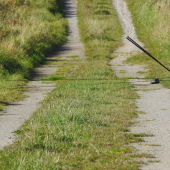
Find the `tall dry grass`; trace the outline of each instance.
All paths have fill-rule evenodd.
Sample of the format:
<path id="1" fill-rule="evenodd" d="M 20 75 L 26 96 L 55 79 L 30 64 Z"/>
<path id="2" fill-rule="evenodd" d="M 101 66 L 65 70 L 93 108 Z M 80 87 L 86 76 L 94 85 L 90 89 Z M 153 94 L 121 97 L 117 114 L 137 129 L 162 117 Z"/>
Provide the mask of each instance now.
<path id="1" fill-rule="evenodd" d="M 6 0 L 8 1 L 1 0 L 0 3 L 0 71 L 1 75 L 17 74 L 21 74 L 26 77 L 30 76 L 29 75 L 29 71 L 36 65 L 40 63 L 49 52 L 57 46 L 62 44 L 66 40 L 67 28 L 67 23 L 63 16 L 62 9 L 62 0 L 57 1 L 53 0 L 48 1 L 44 0 Z"/>

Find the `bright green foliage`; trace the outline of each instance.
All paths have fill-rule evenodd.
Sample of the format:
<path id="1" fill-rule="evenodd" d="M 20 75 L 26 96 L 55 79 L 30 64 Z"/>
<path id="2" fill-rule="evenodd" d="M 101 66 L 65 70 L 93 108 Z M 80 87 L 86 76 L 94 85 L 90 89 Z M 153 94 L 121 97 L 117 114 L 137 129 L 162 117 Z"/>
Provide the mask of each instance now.
<path id="1" fill-rule="evenodd" d="M 86 51 L 86 55 L 88 59 L 101 60 L 106 59 L 110 59 L 110 55 L 113 51 L 113 49 L 121 45 L 122 29 L 118 19 L 115 11 L 113 8 L 112 1 L 110 0 L 103 1 L 101 0 L 95 0 L 93 1 L 88 0 L 84 1 L 79 1 L 79 10 L 78 12 L 80 20 L 79 25 L 80 25 L 80 29 L 82 36 L 82 41 L 84 42 L 87 47 Z"/>

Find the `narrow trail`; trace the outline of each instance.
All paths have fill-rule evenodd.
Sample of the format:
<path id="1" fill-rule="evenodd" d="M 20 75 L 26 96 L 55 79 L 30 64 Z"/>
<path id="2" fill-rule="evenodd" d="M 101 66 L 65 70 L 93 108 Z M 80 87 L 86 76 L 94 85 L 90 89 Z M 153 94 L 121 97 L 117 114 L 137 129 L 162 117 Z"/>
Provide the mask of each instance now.
<path id="1" fill-rule="evenodd" d="M 67 57 L 72 56 L 78 56 L 79 59 L 81 59 L 85 58 L 84 51 L 84 46 L 82 42 L 81 43 L 79 33 L 78 26 L 77 11 L 76 6 L 77 8 L 77 0 L 64 0 L 65 8 L 65 13 L 66 17 L 68 20 L 69 26 L 67 42 L 65 44 L 58 48 L 54 54 L 55 55 L 59 55 L 61 58 L 66 59 L 70 59 Z"/>
<path id="2" fill-rule="evenodd" d="M 113 4 L 117 12 L 123 27 L 124 35 L 122 38 L 124 46 L 118 48 L 113 54 L 118 57 L 110 61 L 111 67 L 118 77 L 132 77 L 129 81 L 133 84 L 137 91 L 140 97 L 137 101 L 137 110 L 147 113 L 145 114 L 140 114 L 138 119 L 140 123 L 131 128 L 131 132 L 137 133 L 141 133 L 152 134 L 155 136 L 151 137 L 144 137 L 145 142 L 132 144 L 140 153 L 148 153 L 152 154 L 155 158 L 151 159 L 152 158 L 141 159 L 149 165 L 143 165 L 139 168 L 142 170 L 169 170 L 170 164 L 169 158 L 170 156 L 170 111 L 170 107 L 169 103 L 170 99 L 170 90 L 165 88 L 160 84 L 153 84 L 152 85 L 150 81 L 146 81 L 142 78 L 145 78 L 145 74 L 139 74 L 140 71 L 145 71 L 144 66 L 134 65 L 129 65 L 125 63 L 126 59 L 139 51 L 136 47 L 127 40 L 126 41 L 126 36 L 129 36 L 142 46 L 142 44 L 137 38 L 134 27 L 132 21 L 130 13 L 128 10 L 126 2 L 123 0 L 113 0 Z"/>
<path id="3" fill-rule="evenodd" d="M 170 96 L 170 90 L 165 88 L 160 84 L 150 84 L 150 81 L 144 81 L 145 74 L 139 74 L 140 71 L 146 71 L 143 66 L 133 65 L 129 65 L 125 63 L 126 59 L 139 51 L 136 47 L 127 40 L 125 36 L 129 36 L 142 45 L 142 43 L 138 41 L 132 21 L 131 16 L 126 4 L 123 0 L 113 0 L 113 4 L 118 14 L 121 21 L 124 32 L 123 40 L 124 46 L 118 48 L 114 53 L 117 57 L 110 62 L 112 68 L 118 77 L 131 77 L 130 81 L 137 90 L 140 97 L 137 101 L 138 110 L 147 113 L 145 114 L 140 114 L 138 119 L 141 123 L 131 128 L 131 132 L 140 133 L 140 132 L 155 135 L 152 137 L 145 137 L 145 142 L 133 145 L 141 152 L 153 154 L 156 158 L 152 161 L 159 160 L 161 161 L 150 163 L 141 167 L 142 170 L 169 170 L 170 164 L 169 158 L 170 154 L 170 117 L 169 113 L 170 108 L 169 104 Z M 45 94 L 57 87 L 53 84 L 43 84 L 39 79 L 54 73 L 59 69 L 54 65 L 47 65 L 35 69 L 33 73 L 33 79 L 28 84 L 28 91 L 24 94 L 29 96 L 22 101 L 14 103 L 6 107 L 6 112 L 0 112 L 0 149 L 10 144 L 14 141 L 15 137 L 12 132 L 18 129 L 41 105 L 39 104 L 47 94 Z M 58 49 L 50 59 L 54 59 L 53 56 L 59 55 L 64 59 L 69 59 L 69 56 L 77 56 L 81 59 L 85 57 L 83 44 L 80 41 L 77 24 L 76 9 L 76 0 L 64 0 L 65 6 L 65 11 L 69 24 L 69 30 L 68 39 L 66 43 Z M 142 91 L 148 89 L 150 91 Z"/>
<path id="4" fill-rule="evenodd" d="M 137 73 L 137 72 L 141 71 L 145 71 L 143 67 L 142 66 L 130 65 L 126 64 L 125 62 L 127 58 L 131 56 L 131 54 L 135 54 L 135 53 L 139 52 L 139 49 L 137 48 L 132 44 L 127 41 L 129 40 L 126 40 L 126 36 L 128 35 L 138 43 L 141 45 L 143 44 L 138 40 L 136 35 L 134 26 L 133 26 L 130 12 L 127 9 L 126 3 L 124 1 L 120 0 L 114 0 L 113 3 L 114 6 L 117 11 L 118 15 L 120 19 L 124 34 L 122 38 L 123 43 L 124 45 L 120 47 L 115 51 L 114 50 L 114 55 L 119 56 L 111 61 L 110 63 L 112 68 L 118 77 L 133 77 L 131 78 L 138 77 L 142 78 L 145 76 Z M 122 71 L 123 69 L 123 73 Z"/>
<path id="5" fill-rule="evenodd" d="M 30 118 L 37 109 L 41 107 L 41 106 L 40 102 L 46 97 L 49 92 L 56 88 L 55 84 L 45 84 L 40 81 L 41 78 L 48 76 L 55 73 L 55 72 L 60 69 L 55 66 L 57 65 L 46 65 L 39 67 L 35 68 L 33 72 L 32 73 L 32 81 L 30 81 L 27 85 L 27 87 L 28 91 L 24 93 L 28 97 L 23 100 L 23 101 L 12 103 L 11 105 L 7 106 L 5 112 L 0 112 L 0 149 L 2 149 L 6 146 L 12 144 L 15 138 L 15 135 L 11 132 L 13 132 L 20 128 L 20 127 L 26 120 Z M 65 58 L 68 56 L 77 56 L 81 59 L 84 58 L 84 47 L 80 40 L 77 22 L 76 9 L 76 1 L 74 0 L 64 0 L 66 17 L 68 21 L 69 25 L 69 29 L 67 41 L 64 45 L 57 49 L 53 56 L 47 58 L 50 60 L 56 60 L 53 58 L 57 55 L 61 55 L 59 56 Z"/>

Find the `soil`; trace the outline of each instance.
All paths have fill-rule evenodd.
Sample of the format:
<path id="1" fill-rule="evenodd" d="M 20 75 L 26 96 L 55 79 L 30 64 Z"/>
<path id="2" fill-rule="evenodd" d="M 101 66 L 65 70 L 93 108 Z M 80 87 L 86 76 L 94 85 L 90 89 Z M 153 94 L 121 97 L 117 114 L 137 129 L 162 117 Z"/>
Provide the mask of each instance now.
<path id="1" fill-rule="evenodd" d="M 2 149 L 6 146 L 13 143 L 15 136 L 13 132 L 19 129 L 22 124 L 33 115 L 36 110 L 41 107 L 41 106 L 40 102 L 46 97 L 49 92 L 56 88 L 55 84 L 46 84 L 40 81 L 40 79 L 44 77 L 49 76 L 59 70 L 55 65 L 43 65 L 45 66 L 36 67 L 32 73 L 32 79 L 27 85 L 27 87 L 28 91 L 24 93 L 27 97 L 22 101 L 13 103 L 6 107 L 6 108 L 5 112 L 0 112 L 0 149 Z M 81 59 L 84 58 L 84 47 L 80 40 L 78 26 L 77 24 L 76 7 L 77 4 L 75 0 L 64 0 L 66 17 L 68 21 L 69 25 L 69 29 L 67 41 L 64 45 L 57 49 L 53 56 L 47 58 L 47 60 L 54 60 L 54 57 L 58 55 L 62 58 L 65 58 L 69 56 L 76 56 Z"/>
<path id="2" fill-rule="evenodd" d="M 170 107 L 169 103 L 170 99 L 170 90 L 165 88 L 160 84 L 151 84 L 151 81 L 145 81 L 145 74 L 139 74 L 139 72 L 143 72 L 147 71 L 144 66 L 134 65 L 129 65 L 125 63 L 126 59 L 135 53 L 139 52 L 138 48 L 129 42 L 125 37 L 128 36 L 135 40 L 135 41 L 141 45 L 143 45 L 137 38 L 129 10 L 128 10 L 126 2 L 122 0 L 113 0 L 113 4 L 117 12 L 123 27 L 124 35 L 122 39 L 124 44 L 124 46 L 118 48 L 114 53 L 117 57 L 110 62 L 112 66 L 111 67 L 118 77 L 132 77 L 129 80 L 133 85 L 140 97 L 137 101 L 137 110 L 146 113 L 144 114 L 139 114 L 138 121 L 140 122 L 129 130 L 135 133 L 144 133 L 152 135 L 144 138 L 145 142 L 132 144 L 136 148 L 138 153 L 147 153 L 151 154 L 156 158 L 149 158 L 143 159 L 141 160 L 148 164 L 141 165 L 140 169 L 145 170 L 169 170 L 170 164 L 169 158 L 170 156 L 170 111 Z"/>

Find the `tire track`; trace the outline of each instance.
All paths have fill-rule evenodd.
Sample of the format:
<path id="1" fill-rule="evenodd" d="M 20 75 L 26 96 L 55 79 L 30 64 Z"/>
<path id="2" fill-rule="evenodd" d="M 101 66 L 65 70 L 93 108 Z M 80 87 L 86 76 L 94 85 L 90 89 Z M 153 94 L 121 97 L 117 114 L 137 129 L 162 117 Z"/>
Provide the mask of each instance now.
<path id="1" fill-rule="evenodd" d="M 147 113 L 145 114 L 139 114 L 139 124 L 131 128 L 131 132 L 137 133 L 141 133 L 152 134 L 155 136 L 151 137 L 144 137 L 145 142 L 133 144 L 134 147 L 136 147 L 139 153 L 152 153 L 155 157 L 154 159 L 148 158 L 142 160 L 149 163 L 148 165 L 144 165 L 140 167 L 143 170 L 169 170 L 170 164 L 169 158 L 170 154 L 170 132 L 170 107 L 169 103 L 170 99 L 170 90 L 165 88 L 160 84 L 153 84 L 149 81 L 144 80 L 145 76 L 144 74 L 140 75 L 138 71 L 146 71 L 143 66 L 133 65 L 129 65 L 125 63 L 126 59 L 132 55 L 140 51 L 136 47 L 126 40 L 126 36 L 129 36 L 141 45 L 143 45 L 137 38 L 134 27 L 132 21 L 130 13 L 128 10 L 126 2 L 122 0 L 113 0 L 113 4 L 117 12 L 121 22 L 124 33 L 123 39 L 124 46 L 118 48 L 114 53 L 118 58 L 111 60 L 110 64 L 112 65 L 111 67 L 118 77 L 129 77 L 133 78 L 129 80 L 134 86 L 137 90 L 138 95 L 139 94 L 140 98 L 136 101 L 137 105 L 137 110 Z M 139 79 L 134 79 L 137 77 Z"/>
<path id="2" fill-rule="evenodd" d="M 52 74 L 56 72 L 58 69 L 55 65 L 46 65 L 34 69 L 33 73 L 32 74 L 32 81 L 29 82 L 27 86 L 28 90 L 28 92 L 23 93 L 28 97 L 21 101 L 13 103 L 10 105 L 6 107 L 6 110 L 4 114 L 4 112 L 0 112 L 0 150 L 4 147 L 13 143 L 15 139 L 15 135 L 12 133 L 17 130 L 18 130 L 23 123 L 32 116 L 37 109 L 41 107 L 41 106 L 40 102 L 46 97 L 49 92 L 53 90 L 53 89 L 57 87 L 53 84 L 45 84 L 40 81 L 39 80 L 44 77 Z M 68 56 L 77 56 L 81 59 L 84 58 L 84 47 L 80 40 L 77 22 L 76 9 L 76 1 L 74 0 L 64 0 L 65 8 L 65 12 L 69 25 L 69 29 L 67 41 L 64 45 L 57 49 L 53 56 L 52 56 L 47 59 L 52 60 L 56 60 L 53 58 L 57 55 L 59 55 L 64 58 Z"/>

